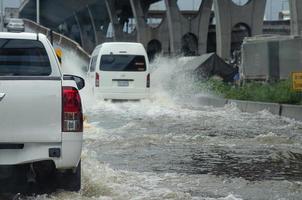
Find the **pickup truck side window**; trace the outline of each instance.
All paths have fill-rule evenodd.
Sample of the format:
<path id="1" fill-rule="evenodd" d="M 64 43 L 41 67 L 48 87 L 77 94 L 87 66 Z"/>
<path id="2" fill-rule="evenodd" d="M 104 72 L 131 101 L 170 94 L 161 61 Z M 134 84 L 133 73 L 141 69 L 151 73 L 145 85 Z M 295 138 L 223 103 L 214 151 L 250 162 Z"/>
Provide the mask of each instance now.
<path id="1" fill-rule="evenodd" d="M 51 65 L 46 51 L 43 45 L 40 41 L 34 40 L 12 39 L 0 39 L 0 76 L 49 76 L 51 73 Z"/>

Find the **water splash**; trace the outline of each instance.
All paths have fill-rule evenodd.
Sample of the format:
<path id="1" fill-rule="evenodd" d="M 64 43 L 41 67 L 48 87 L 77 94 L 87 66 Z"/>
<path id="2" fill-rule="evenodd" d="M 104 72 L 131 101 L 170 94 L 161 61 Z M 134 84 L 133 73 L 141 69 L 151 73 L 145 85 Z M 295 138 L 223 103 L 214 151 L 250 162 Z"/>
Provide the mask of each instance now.
<path id="1" fill-rule="evenodd" d="M 82 98 L 83 106 L 84 111 L 88 110 L 91 106 L 95 104 L 97 101 L 93 95 L 91 90 L 92 86 L 91 87 L 91 82 L 87 77 L 87 72 L 83 70 L 85 69 L 83 68 L 88 68 L 89 63 L 82 59 L 73 51 L 69 49 L 64 49 L 63 47 L 62 52 L 63 50 L 62 63 L 61 70 L 63 74 L 67 74 L 76 75 L 81 77 L 85 79 L 85 86 L 80 92 Z"/>
<path id="2" fill-rule="evenodd" d="M 185 70 L 187 62 L 193 58 L 190 57 L 157 57 L 151 65 L 152 95 L 153 99 L 155 99 L 159 101 L 163 101 L 165 99 L 169 99 L 178 100 L 182 98 L 186 98 L 189 96 L 203 95 L 207 95 L 197 86 L 193 76 Z"/>

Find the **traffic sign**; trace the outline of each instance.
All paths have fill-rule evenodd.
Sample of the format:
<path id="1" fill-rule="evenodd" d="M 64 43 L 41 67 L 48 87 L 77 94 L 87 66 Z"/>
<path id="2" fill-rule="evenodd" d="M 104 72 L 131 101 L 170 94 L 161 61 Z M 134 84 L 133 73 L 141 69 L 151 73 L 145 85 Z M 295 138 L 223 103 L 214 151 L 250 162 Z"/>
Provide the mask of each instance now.
<path id="1" fill-rule="evenodd" d="M 292 84 L 293 90 L 300 92 L 302 92 L 302 72 L 292 72 Z"/>
<path id="2" fill-rule="evenodd" d="M 63 53 L 61 49 L 60 48 L 56 48 L 55 51 L 57 56 L 60 63 L 62 63 L 62 59 Z"/>

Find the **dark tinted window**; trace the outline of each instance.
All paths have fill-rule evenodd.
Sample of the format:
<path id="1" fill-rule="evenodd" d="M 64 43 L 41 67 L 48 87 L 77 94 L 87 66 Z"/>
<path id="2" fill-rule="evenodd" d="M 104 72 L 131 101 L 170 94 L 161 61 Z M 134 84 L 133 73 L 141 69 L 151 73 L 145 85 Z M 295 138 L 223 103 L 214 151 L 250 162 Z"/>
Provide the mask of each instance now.
<path id="1" fill-rule="evenodd" d="M 10 39 L 0 39 L 0 76 L 47 76 L 51 74 L 51 67 L 49 59 L 46 51 L 42 43 L 38 41 L 32 40 Z"/>
<path id="2" fill-rule="evenodd" d="M 105 71 L 146 71 L 146 63 L 145 58 L 144 56 L 132 55 L 103 55 L 101 58 L 100 66 L 100 70 Z"/>

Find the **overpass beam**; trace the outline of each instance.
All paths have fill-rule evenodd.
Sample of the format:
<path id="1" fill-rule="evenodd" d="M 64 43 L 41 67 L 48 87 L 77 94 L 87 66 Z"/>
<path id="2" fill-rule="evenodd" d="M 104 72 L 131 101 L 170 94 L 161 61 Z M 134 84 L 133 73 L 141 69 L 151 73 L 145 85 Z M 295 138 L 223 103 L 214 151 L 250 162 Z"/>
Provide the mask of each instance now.
<path id="1" fill-rule="evenodd" d="M 123 27 L 119 22 L 118 17 L 116 12 L 116 8 L 114 2 L 115 1 L 109 0 L 105 0 L 106 7 L 109 15 L 110 21 L 112 25 L 114 35 L 113 36 L 114 41 L 117 41 L 122 39 L 123 33 Z"/>
<path id="2" fill-rule="evenodd" d="M 262 34 L 263 22 L 266 4 L 266 0 L 250 0 L 246 5 L 240 6 L 236 5 L 232 0 L 214 0 L 216 21 L 217 39 L 217 51 L 218 55 L 225 59 L 229 59 L 231 51 L 231 43 L 232 31 L 233 27 L 239 24 L 244 24 L 249 30 L 251 36 Z"/>
<path id="3" fill-rule="evenodd" d="M 144 10 L 146 10 L 143 8 L 142 1 L 140 0 L 130 0 L 131 8 L 132 8 L 132 12 L 136 22 L 137 40 L 137 42 L 139 42 L 143 44 L 146 47 L 149 41 L 150 29 L 146 22 L 145 14 Z"/>
<path id="4" fill-rule="evenodd" d="M 85 44 L 84 40 L 83 31 L 83 27 L 82 27 L 78 16 L 76 12 L 74 12 L 74 17 L 77 25 L 79 29 L 81 41 L 81 45 L 83 48 Z"/>
<path id="5" fill-rule="evenodd" d="M 91 23 L 93 31 L 95 45 L 98 45 L 98 38 L 96 29 L 95 22 L 93 15 L 89 6 L 90 5 L 87 5 L 87 9 Z"/>
<path id="6" fill-rule="evenodd" d="M 171 54 L 180 54 L 181 52 L 181 44 L 182 32 L 181 17 L 182 17 L 177 4 L 177 0 L 165 0 L 165 3 L 167 11 L 166 16 L 167 14 L 168 27 L 169 31 L 170 47 Z"/>
<path id="7" fill-rule="evenodd" d="M 94 46 L 93 40 L 89 35 L 89 31 L 87 30 L 91 30 L 91 27 L 85 23 L 87 16 L 83 12 L 82 15 L 76 12 L 74 12 L 74 17 L 77 25 L 79 29 L 80 37 L 81 41 L 81 45 L 86 51 L 91 52 L 93 50 Z"/>
<path id="8" fill-rule="evenodd" d="M 302 35 L 302 1 L 300 0 L 290 0 L 289 3 L 290 3 L 291 21 L 291 34 L 294 35 Z"/>

